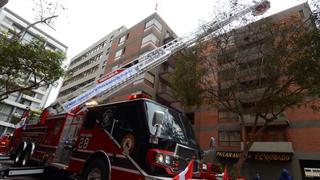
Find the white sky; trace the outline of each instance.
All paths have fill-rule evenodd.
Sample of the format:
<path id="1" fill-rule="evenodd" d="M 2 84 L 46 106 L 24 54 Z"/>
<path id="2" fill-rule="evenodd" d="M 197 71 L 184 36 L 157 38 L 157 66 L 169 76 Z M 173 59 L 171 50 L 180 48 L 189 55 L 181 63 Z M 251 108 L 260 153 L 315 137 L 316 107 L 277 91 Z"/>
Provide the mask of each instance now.
<path id="1" fill-rule="evenodd" d="M 55 27 L 55 31 L 46 27 L 39 27 L 58 40 L 68 46 L 68 50 L 67 55 L 68 61 L 74 56 L 113 30 L 123 25 L 129 28 L 148 16 L 155 12 L 155 5 L 158 4 L 157 12 L 178 36 L 183 35 L 198 27 L 201 21 L 210 19 L 214 13 L 216 7 L 220 7 L 220 11 L 222 6 L 217 4 L 225 1 L 223 0 L 92 0 L 88 1 L 80 0 L 60 0 L 68 10 L 62 12 L 56 20 Z M 30 22 L 34 22 L 34 14 L 33 10 L 34 5 L 34 1 L 30 0 L 9 0 L 9 3 L 5 6 Z M 268 14 L 277 12 L 291 7 L 305 1 L 306 0 L 270 0 L 271 4 L 271 8 Z M 53 102 L 57 94 L 58 90 L 54 90 L 50 96 L 47 104 Z"/>

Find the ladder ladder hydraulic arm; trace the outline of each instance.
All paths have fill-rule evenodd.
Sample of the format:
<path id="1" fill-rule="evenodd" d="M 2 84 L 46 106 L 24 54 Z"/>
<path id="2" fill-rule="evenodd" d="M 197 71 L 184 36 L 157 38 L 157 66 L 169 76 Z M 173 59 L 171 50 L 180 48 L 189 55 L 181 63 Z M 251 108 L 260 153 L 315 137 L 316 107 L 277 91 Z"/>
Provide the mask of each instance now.
<path id="1" fill-rule="evenodd" d="M 209 22 L 205 24 L 201 27 L 181 37 L 179 37 L 166 44 L 151 51 L 141 56 L 133 61 L 139 63 L 135 64 L 109 79 L 97 84 L 92 88 L 83 93 L 71 100 L 62 104 L 61 104 L 64 111 L 68 112 L 74 108 L 84 103 L 94 97 L 100 100 L 104 99 L 117 92 L 122 88 L 132 83 L 138 77 L 168 60 L 169 57 L 175 53 L 191 45 L 197 41 L 218 30 L 222 27 L 251 12 L 255 15 L 259 15 L 265 12 L 270 6 L 269 1 L 264 0 L 236 13 L 225 19 L 219 21 L 215 21 Z"/>

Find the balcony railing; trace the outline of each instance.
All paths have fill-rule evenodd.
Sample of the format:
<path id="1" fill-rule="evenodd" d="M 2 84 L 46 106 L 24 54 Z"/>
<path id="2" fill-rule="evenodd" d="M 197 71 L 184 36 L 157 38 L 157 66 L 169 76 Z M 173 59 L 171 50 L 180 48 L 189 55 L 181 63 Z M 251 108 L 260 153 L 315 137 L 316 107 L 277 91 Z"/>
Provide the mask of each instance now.
<path id="1" fill-rule="evenodd" d="M 166 81 L 169 81 L 169 77 L 170 73 L 172 73 L 174 71 L 174 67 L 173 69 L 170 65 L 163 65 L 160 70 L 160 77 Z"/>
<path id="2" fill-rule="evenodd" d="M 221 141 L 220 139 L 219 144 L 221 146 L 241 146 L 241 142 L 239 141 Z"/>
<path id="3" fill-rule="evenodd" d="M 288 119 L 285 113 L 282 113 L 276 117 L 278 118 L 273 121 L 275 123 L 281 123 L 288 124 Z M 255 116 L 250 114 L 248 114 L 243 116 L 244 120 L 245 125 L 246 124 L 250 124 L 254 123 L 255 119 Z M 265 121 L 264 119 L 260 118 L 258 118 L 258 123 L 264 123 Z M 267 118 L 271 118 L 273 116 L 270 112 L 268 115 L 267 113 Z"/>
<path id="4" fill-rule="evenodd" d="M 157 95 L 158 93 L 158 97 L 159 96 L 166 101 L 171 102 L 169 103 L 176 102 L 176 100 L 173 96 L 173 95 L 172 91 L 170 87 L 162 83 L 161 82 Z"/>

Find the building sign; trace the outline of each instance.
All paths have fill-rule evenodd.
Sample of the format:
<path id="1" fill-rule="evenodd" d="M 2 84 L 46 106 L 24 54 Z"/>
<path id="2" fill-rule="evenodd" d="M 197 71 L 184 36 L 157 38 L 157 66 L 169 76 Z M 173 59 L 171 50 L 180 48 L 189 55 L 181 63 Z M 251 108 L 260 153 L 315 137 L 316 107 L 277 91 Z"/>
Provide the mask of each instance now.
<path id="1" fill-rule="evenodd" d="M 290 161 L 292 158 L 292 154 L 288 153 L 278 153 L 260 152 L 249 152 L 247 160 L 248 159 L 252 160 L 265 161 Z M 241 152 L 233 152 L 221 151 L 217 151 L 216 154 L 217 158 L 224 159 L 238 159 L 240 156 Z"/>

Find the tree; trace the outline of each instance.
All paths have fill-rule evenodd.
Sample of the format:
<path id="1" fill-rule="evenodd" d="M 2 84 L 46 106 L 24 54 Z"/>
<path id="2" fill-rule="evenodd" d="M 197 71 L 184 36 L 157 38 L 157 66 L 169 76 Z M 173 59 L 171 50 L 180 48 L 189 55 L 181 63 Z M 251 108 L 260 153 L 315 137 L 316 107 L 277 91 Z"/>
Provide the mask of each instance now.
<path id="1" fill-rule="evenodd" d="M 28 30 L 38 24 L 45 24 L 51 26 L 52 24 L 52 19 L 57 17 L 57 11 L 61 6 L 57 3 L 54 4 L 47 1 L 40 1 L 36 4 L 37 20 L 18 32 L 10 30 L 7 32 L 3 32 L 0 38 L 0 91 L 0 101 L 1 101 L 7 98 L 9 94 L 16 92 L 25 91 L 37 88 L 41 86 L 47 87 L 57 81 L 65 73 L 62 64 L 65 57 L 64 53 L 47 50 L 45 46 L 45 40 L 40 37 L 36 37 L 30 42 L 23 41 L 23 37 Z"/>
<path id="2" fill-rule="evenodd" d="M 197 105 L 193 99 L 201 100 L 202 104 L 206 104 L 214 106 L 218 109 L 223 109 L 235 115 L 242 126 L 246 123 L 251 123 L 251 131 L 248 138 L 244 139 L 244 147 L 236 166 L 236 175 L 240 175 L 240 170 L 248 155 L 249 150 L 258 136 L 264 132 L 268 125 L 282 118 L 286 109 L 304 106 L 318 110 L 320 90 L 319 91 L 320 81 L 320 30 L 315 28 L 313 21 L 309 20 L 302 22 L 299 14 L 294 14 L 275 21 L 269 18 L 232 30 L 229 28 L 224 29 L 224 32 L 214 36 L 210 40 L 202 41 L 197 44 L 195 55 L 186 53 L 182 56 L 175 56 L 177 62 L 181 62 L 180 66 L 176 66 L 171 78 L 170 83 L 177 99 L 186 105 Z M 193 59 L 194 67 L 200 70 L 204 70 L 200 77 L 191 71 L 184 71 L 185 67 L 189 67 L 189 59 Z M 201 79 L 200 83 L 192 87 L 194 92 L 193 97 L 190 101 L 188 94 L 190 90 L 185 84 L 194 82 L 194 79 Z"/>
<path id="3" fill-rule="evenodd" d="M 22 42 L 18 39 L 11 39 L 10 41 L 6 35 L 0 37 L 0 85 L 1 89 L 0 94 L 0 100 L 5 99 L 9 94 L 20 91 L 25 91 L 37 88 L 41 86 L 47 87 L 57 81 L 60 77 L 64 75 L 64 69 L 62 68 L 62 64 L 65 58 L 64 52 L 57 52 L 46 49 L 43 41 L 39 40 L 34 40 L 27 44 Z"/>
<path id="4" fill-rule="evenodd" d="M 178 52 L 175 56 L 175 73 L 170 75 L 170 81 L 175 82 L 179 81 L 179 83 L 172 83 L 171 87 L 173 91 L 172 91 L 175 97 L 181 96 L 185 98 L 180 98 L 180 101 L 182 101 L 182 104 L 188 107 L 195 105 L 201 105 L 202 100 L 196 96 L 204 93 L 203 89 L 199 88 L 203 82 L 202 78 L 207 70 L 197 66 L 199 60 L 196 56 L 195 51 L 192 50 L 196 48 L 192 48 L 188 49 Z M 178 90 L 183 89 L 183 92 Z"/>

